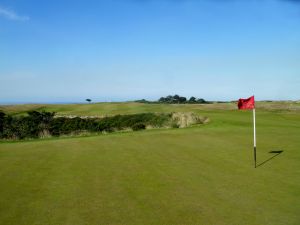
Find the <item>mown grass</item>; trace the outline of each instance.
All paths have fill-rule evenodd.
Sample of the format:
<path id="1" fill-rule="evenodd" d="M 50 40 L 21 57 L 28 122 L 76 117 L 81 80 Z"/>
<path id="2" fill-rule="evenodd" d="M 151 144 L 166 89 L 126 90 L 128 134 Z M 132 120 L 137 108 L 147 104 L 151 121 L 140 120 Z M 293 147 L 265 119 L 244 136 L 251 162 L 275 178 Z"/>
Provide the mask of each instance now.
<path id="1" fill-rule="evenodd" d="M 106 112 L 127 113 L 157 111 L 163 112 L 174 111 L 192 111 L 207 116 L 212 120 L 209 124 L 183 129 L 155 130 L 112 134 L 80 138 L 39 140 L 26 142 L 0 143 L 0 224 L 155 224 L 205 224 L 230 225 L 234 224 L 265 225 L 295 225 L 300 223 L 300 115 L 298 111 L 257 110 L 257 122 L 258 166 L 255 170 L 253 164 L 252 139 L 252 115 L 250 111 L 225 110 L 209 108 L 203 110 L 202 106 L 140 105 L 125 104 L 119 107 L 106 105 L 94 112 Z M 85 109 L 69 110 L 69 114 L 84 113 Z M 283 151 L 279 156 L 268 152 L 275 151 Z"/>

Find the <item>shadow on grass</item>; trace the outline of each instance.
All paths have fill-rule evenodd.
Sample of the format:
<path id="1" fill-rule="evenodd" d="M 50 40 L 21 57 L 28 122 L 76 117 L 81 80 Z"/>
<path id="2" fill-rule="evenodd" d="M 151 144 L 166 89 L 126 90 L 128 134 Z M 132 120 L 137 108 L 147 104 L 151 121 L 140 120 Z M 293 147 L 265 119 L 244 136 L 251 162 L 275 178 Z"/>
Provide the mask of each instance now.
<path id="1" fill-rule="evenodd" d="M 284 150 L 275 150 L 268 152 L 271 154 L 275 154 L 273 155 L 268 159 L 257 165 L 257 167 L 261 166 L 273 159 L 277 156 L 281 154 L 283 151 Z"/>

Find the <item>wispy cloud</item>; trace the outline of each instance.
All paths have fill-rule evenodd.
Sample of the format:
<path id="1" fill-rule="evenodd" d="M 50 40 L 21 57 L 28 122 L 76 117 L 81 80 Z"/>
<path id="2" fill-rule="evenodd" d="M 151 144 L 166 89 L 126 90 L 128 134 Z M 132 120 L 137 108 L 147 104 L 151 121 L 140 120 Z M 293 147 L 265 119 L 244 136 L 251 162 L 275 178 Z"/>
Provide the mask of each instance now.
<path id="1" fill-rule="evenodd" d="M 15 12 L 12 10 L 5 8 L 1 6 L 0 7 L 0 17 L 3 17 L 10 20 L 21 21 L 25 21 L 29 20 L 29 17 L 27 16 L 23 16 L 19 15 Z"/>

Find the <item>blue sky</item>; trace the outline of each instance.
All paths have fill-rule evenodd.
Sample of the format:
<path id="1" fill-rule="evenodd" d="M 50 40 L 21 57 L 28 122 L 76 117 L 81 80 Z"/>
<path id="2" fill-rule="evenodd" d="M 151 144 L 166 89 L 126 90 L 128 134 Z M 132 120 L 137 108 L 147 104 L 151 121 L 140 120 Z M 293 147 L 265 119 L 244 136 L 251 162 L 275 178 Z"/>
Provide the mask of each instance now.
<path id="1" fill-rule="evenodd" d="M 269 99 L 278 100 L 283 99 L 300 100 L 300 1 L 295 0 L 124 0 L 74 1 L 53 0 L 49 1 L 27 0 L 0 0 L 0 103 L 27 102 L 80 102 L 87 98 L 97 101 L 110 101 L 133 100 L 142 98 L 153 99 L 170 94 L 200 97 L 209 100 L 232 100 L 255 94 L 258 100 Z"/>

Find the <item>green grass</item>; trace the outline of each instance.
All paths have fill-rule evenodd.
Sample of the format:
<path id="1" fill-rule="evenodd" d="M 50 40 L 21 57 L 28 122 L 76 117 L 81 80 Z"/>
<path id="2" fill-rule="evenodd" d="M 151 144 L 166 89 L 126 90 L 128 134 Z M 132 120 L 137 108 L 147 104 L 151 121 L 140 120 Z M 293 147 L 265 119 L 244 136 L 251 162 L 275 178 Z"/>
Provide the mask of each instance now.
<path id="1" fill-rule="evenodd" d="M 298 225 L 300 221 L 300 114 L 297 110 L 291 110 L 282 105 L 283 109 L 270 107 L 257 109 L 257 124 L 258 168 L 253 169 L 252 134 L 252 114 L 248 111 L 238 111 L 230 104 L 209 106 L 191 105 L 182 106 L 176 105 L 148 105 L 131 103 L 111 104 L 106 103 L 74 106 L 44 106 L 61 113 L 78 114 L 94 113 L 109 114 L 144 112 L 194 111 L 212 119 L 209 124 L 184 129 L 152 130 L 139 132 L 117 133 L 98 136 L 5 143 L 0 143 L 0 224 L 60 224 L 139 224 L 163 224 L 248 225 Z M 282 150 L 282 153 L 272 158 L 271 150 Z"/>
<path id="2" fill-rule="evenodd" d="M 104 103 L 82 104 L 37 104 L 15 105 L 0 106 L 0 111 L 13 115 L 18 114 L 24 114 L 30 110 L 44 110 L 53 112 L 57 112 L 58 115 L 99 116 L 111 115 L 124 114 L 143 113 L 148 112 L 173 112 L 184 111 L 182 112 L 190 111 L 199 112 L 212 110 L 213 111 L 222 109 L 231 110 L 236 110 L 236 103 L 200 104 L 146 104 L 131 102 L 126 103 Z M 278 101 L 276 102 L 256 102 L 257 109 L 272 111 L 296 112 L 300 112 L 300 102 L 282 102 Z"/>

